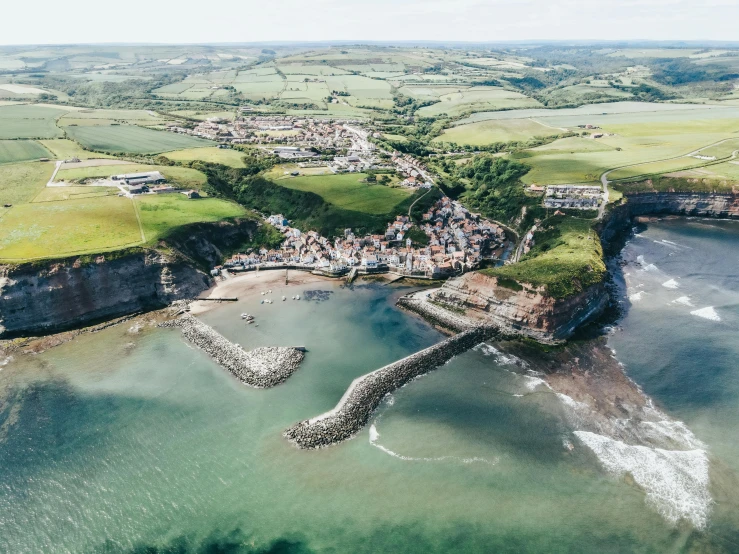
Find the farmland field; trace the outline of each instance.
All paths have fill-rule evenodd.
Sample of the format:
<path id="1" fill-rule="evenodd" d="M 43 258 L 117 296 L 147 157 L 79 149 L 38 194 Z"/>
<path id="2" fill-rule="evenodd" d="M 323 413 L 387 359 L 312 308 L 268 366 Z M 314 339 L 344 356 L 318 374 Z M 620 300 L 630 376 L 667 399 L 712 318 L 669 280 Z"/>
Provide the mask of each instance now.
<path id="1" fill-rule="evenodd" d="M 409 196 L 411 192 L 404 189 L 392 188 L 382 185 L 370 185 L 359 181 L 366 179 L 366 174 L 358 174 L 345 174 L 318 176 L 305 176 L 279 179 L 275 181 L 278 185 L 288 188 L 315 193 L 322 197 L 325 201 L 340 208 L 372 214 L 382 214 L 391 212 L 393 208 Z"/>
<path id="2" fill-rule="evenodd" d="M 244 215 L 246 211 L 240 205 L 227 201 L 214 198 L 208 198 L 192 200 L 181 194 L 166 194 L 162 195 L 148 195 L 139 197 L 135 199 L 137 203 L 146 240 L 149 241 L 166 236 L 166 234 L 176 227 L 197 222 L 210 222 Z"/>
<path id="3" fill-rule="evenodd" d="M 59 109 L 34 105 L 9 105 L 0 107 L 0 139 L 31 138 L 54 138 L 62 135 L 62 131 L 56 126 L 55 119 L 66 112 Z"/>
<path id="4" fill-rule="evenodd" d="M 191 147 L 212 145 L 212 142 L 184 135 L 179 135 L 164 131 L 157 131 L 129 125 L 121 125 L 119 126 L 101 126 L 67 127 L 67 133 L 75 140 L 86 147 L 95 150 L 122 153 L 157 153 Z"/>
<path id="5" fill-rule="evenodd" d="M 109 155 L 100 153 L 87 151 L 80 147 L 80 145 L 73 141 L 68 139 L 51 139 L 38 141 L 53 154 L 55 158 L 62 160 L 70 159 L 76 157 L 82 160 L 93 158 L 109 158 Z"/>
<path id="6" fill-rule="evenodd" d="M 495 110 L 517 108 L 530 108 L 540 106 L 539 102 L 520 93 L 505 90 L 500 88 L 484 87 L 474 87 L 469 89 L 440 96 L 441 102 L 418 109 L 418 115 L 426 117 L 434 117 L 444 113 L 450 116 L 458 116 L 471 111 Z"/>
<path id="7" fill-rule="evenodd" d="M 106 178 L 115 175 L 129 173 L 136 173 L 152 171 L 159 171 L 171 182 L 186 188 L 197 188 L 205 184 L 206 178 L 204 174 L 192 168 L 173 166 L 162 166 L 139 164 L 119 164 L 114 165 L 105 165 L 64 169 L 63 165 L 56 177 L 56 181 L 80 181 L 84 179 Z"/>
<path id="8" fill-rule="evenodd" d="M 14 260 L 34 258 L 53 257 L 82 253 L 104 251 L 141 243 L 141 234 L 131 199 L 115 197 L 98 198 L 18 205 L 8 210 L 0 221 L 0 259 Z"/>
<path id="9" fill-rule="evenodd" d="M 562 132 L 561 130 L 551 128 L 529 119 L 519 119 L 515 120 L 495 120 L 485 121 L 452 127 L 446 130 L 433 141 L 438 142 L 454 142 L 458 144 L 483 145 L 497 142 L 524 141 L 536 137 L 551 136 Z"/>
<path id="10" fill-rule="evenodd" d="M 204 148 L 194 148 L 167 152 L 165 156 L 170 160 L 179 161 L 188 161 L 199 160 L 214 163 L 218 163 L 232 167 L 239 168 L 245 167 L 243 161 L 244 153 L 238 150 L 230 149 L 222 149 L 215 147 L 206 147 Z"/>
<path id="11" fill-rule="evenodd" d="M 25 140 L 0 140 L 0 164 L 24 161 L 36 159 L 44 157 L 52 157 L 51 153 L 39 143 L 35 141 Z"/>
<path id="12" fill-rule="evenodd" d="M 60 187 L 44 187 L 32 200 L 33 203 L 46 202 L 52 202 L 66 200 L 72 200 L 86 198 L 93 198 L 107 196 L 117 196 L 120 191 L 117 187 L 76 186 L 62 186 Z"/>
<path id="13" fill-rule="evenodd" d="M 17 204 L 28 202 L 45 187 L 54 170 L 54 163 L 29 162 L 25 163 L 6 164 L 0 165 L 0 204 Z"/>

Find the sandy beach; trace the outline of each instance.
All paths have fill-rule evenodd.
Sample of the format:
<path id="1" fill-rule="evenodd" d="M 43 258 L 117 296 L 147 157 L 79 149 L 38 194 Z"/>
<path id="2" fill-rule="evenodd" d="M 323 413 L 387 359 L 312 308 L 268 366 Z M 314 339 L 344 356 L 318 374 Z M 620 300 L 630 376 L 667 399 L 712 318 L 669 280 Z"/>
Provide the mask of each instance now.
<path id="1" fill-rule="evenodd" d="M 289 282 L 285 285 L 285 270 L 264 270 L 257 272 L 250 272 L 238 274 L 229 274 L 225 280 L 218 280 L 216 285 L 202 294 L 200 298 L 237 298 L 241 300 L 271 289 L 275 298 L 282 294 L 289 297 L 289 291 L 291 287 L 316 282 L 336 281 L 336 279 L 315 275 L 306 271 L 291 270 L 288 272 Z M 190 306 L 190 313 L 194 315 L 200 314 L 218 307 L 222 303 L 210 301 L 195 301 Z"/>

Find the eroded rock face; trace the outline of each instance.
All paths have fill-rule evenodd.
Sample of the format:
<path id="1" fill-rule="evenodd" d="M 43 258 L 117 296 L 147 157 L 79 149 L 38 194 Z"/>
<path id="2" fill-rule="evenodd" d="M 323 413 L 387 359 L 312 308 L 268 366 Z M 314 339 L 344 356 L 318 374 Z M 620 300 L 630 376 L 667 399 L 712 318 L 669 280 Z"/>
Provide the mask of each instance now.
<path id="1" fill-rule="evenodd" d="M 666 214 L 729 218 L 739 218 L 739 194 L 699 193 L 655 192 L 653 193 L 644 193 L 626 194 L 627 204 L 631 216 L 651 214 Z"/>
<path id="2" fill-rule="evenodd" d="M 564 299 L 558 299 L 547 296 L 543 289 L 525 285 L 518 291 L 499 285 L 497 278 L 474 272 L 449 280 L 433 295 L 432 300 L 464 310 L 468 316 L 488 320 L 507 334 L 527 336 L 542 342 L 550 342 L 565 339 L 570 336 L 579 325 L 599 314 L 608 303 L 608 295 L 604 284 L 595 285 L 577 294 Z"/>
<path id="3" fill-rule="evenodd" d="M 195 297 L 211 286 L 211 278 L 183 261 L 154 251 L 141 250 L 109 260 L 102 254 L 91 261 L 83 262 L 75 257 L 42 264 L 26 264 L 18 266 L 0 266 L 0 336 L 24 335 L 62 330 L 141 311 L 164 307 L 175 300 Z"/>

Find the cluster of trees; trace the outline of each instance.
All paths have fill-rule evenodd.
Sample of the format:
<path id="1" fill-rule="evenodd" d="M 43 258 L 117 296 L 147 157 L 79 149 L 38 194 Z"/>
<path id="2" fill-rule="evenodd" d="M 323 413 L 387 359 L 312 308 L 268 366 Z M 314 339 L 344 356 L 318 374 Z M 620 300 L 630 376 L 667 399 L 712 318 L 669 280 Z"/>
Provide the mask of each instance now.
<path id="1" fill-rule="evenodd" d="M 463 179 L 468 184 L 459 196 L 461 201 L 472 209 L 480 212 L 488 217 L 506 224 L 512 224 L 520 217 L 523 206 L 538 204 L 538 198 L 531 198 L 526 195 L 523 185 L 519 179 L 529 171 L 529 166 L 515 160 L 495 157 L 485 154 L 476 157 L 456 170 L 455 180 L 458 187 Z"/>

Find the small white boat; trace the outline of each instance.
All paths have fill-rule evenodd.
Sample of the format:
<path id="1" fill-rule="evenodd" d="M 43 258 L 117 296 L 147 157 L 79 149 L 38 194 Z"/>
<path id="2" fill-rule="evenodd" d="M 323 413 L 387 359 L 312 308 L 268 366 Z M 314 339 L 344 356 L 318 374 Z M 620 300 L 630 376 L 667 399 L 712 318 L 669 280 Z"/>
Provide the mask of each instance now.
<path id="1" fill-rule="evenodd" d="M 296 300 L 300 300 L 300 295 L 296 295 Z"/>
<path id="2" fill-rule="evenodd" d="M 286 300 L 286 296 L 282 296 L 282 301 L 285 301 Z"/>
<path id="3" fill-rule="evenodd" d="M 265 301 L 263 298 L 260 303 L 263 304 L 265 303 Z"/>
<path id="4" fill-rule="evenodd" d="M 263 291 L 262 290 L 261 295 L 265 295 L 265 292 Z"/>

